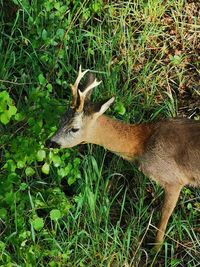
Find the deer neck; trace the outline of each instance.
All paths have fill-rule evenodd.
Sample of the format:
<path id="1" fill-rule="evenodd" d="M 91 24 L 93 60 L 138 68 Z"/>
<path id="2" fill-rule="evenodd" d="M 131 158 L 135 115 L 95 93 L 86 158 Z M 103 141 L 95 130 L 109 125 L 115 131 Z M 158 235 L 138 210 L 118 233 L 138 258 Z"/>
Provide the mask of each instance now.
<path id="1" fill-rule="evenodd" d="M 151 127 L 143 124 L 138 125 L 132 124 L 127 124 L 111 118 L 107 116 L 103 115 L 98 118 L 90 131 L 88 135 L 87 142 L 99 145 L 119 155 L 128 160 L 132 160 L 135 157 L 139 156 L 143 153 L 145 146 L 146 142 L 151 134 Z"/>

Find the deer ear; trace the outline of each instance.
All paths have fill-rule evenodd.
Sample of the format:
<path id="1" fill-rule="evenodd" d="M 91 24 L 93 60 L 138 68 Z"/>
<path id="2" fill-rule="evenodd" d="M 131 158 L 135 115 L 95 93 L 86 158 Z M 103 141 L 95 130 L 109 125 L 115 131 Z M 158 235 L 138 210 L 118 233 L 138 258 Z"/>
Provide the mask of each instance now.
<path id="1" fill-rule="evenodd" d="M 104 113 L 105 113 L 105 112 L 110 106 L 114 101 L 115 99 L 115 97 L 113 97 L 111 98 L 105 102 L 104 102 L 100 104 L 96 105 L 95 110 L 95 114 L 94 112 L 95 117 L 99 117 L 100 116 Z"/>

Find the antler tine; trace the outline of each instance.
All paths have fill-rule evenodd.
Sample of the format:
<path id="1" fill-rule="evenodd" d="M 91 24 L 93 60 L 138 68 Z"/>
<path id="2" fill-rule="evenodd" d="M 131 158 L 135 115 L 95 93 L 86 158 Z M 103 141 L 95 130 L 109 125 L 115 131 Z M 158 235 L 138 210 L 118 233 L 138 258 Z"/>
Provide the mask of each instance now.
<path id="1" fill-rule="evenodd" d="M 80 82 L 80 81 L 89 70 L 90 69 L 86 69 L 86 70 L 82 72 L 82 69 L 80 64 L 78 76 L 74 84 L 70 84 L 70 85 L 72 92 L 72 107 L 76 107 L 77 97 L 78 86 Z"/>
<path id="2" fill-rule="evenodd" d="M 82 72 L 82 68 L 80 64 L 78 76 L 76 80 L 74 85 L 76 88 L 77 90 L 78 88 L 78 86 L 80 81 L 89 70 L 90 69 L 86 69 L 86 70 Z"/>
<path id="3" fill-rule="evenodd" d="M 86 96 L 90 90 L 91 90 L 100 84 L 102 81 L 99 81 L 99 82 L 95 79 L 82 93 L 79 89 L 78 91 L 80 98 L 80 104 L 77 110 L 79 112 L 81 112 L 83 109 L 85 101 Z"/>
<path id="4" fill-rule="evenodd" d="M 83 91 L 83 95 L 86 96 L 88 92 L 99 85 L 102 81 L 97 81 L 96 79 Z"/>

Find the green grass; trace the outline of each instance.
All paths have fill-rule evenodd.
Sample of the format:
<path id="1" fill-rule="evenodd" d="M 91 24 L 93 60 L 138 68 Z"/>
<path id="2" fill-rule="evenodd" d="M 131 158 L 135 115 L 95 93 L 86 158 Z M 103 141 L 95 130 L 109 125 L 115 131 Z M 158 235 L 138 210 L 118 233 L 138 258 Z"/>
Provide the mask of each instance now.
<path id="1" fill-rule="evenodd" d="M 168 225 L 164 246 L 158 255 L 151 251 L 163 197 L 162 189 L 138 171 L 135 166 L 98 147 L 90 145 L 67 150 L 49 151 L 44 145 L 45 140 L 55 131 L 60 117 L 71 99 L 69 84 L 74 82 L 80 63 L 84 69 L 90 68 L 103 83 L 94 91 L 94 101 L 116 95 L 116 102 L 108 113 L 112 116 L 128 122 L 139 123 L 179 115 L 189 115 L 191 107 L 199 106 L 199 40 L 200 32 L 198 3 L 180 0 L 172 1 L 99 1 L 35 1 L 14 1 L 0 1 L 0 92 L 7 91 L 17 110 L 6 125 L 0 122 L 0 152 L 1 164 L 0 177 L 1 181 L 0 192 L 0 266 L 108 266 L 112 267 L 149 266 L 199 266 L 200 254 L 199 189 L 185 188 L 182 192 L 178 203 Z M 0 101 L 0 116 L 6 112 L 7 106 L 2 108 Z M 194 119 L 198 119 L 197 112 Z"/>

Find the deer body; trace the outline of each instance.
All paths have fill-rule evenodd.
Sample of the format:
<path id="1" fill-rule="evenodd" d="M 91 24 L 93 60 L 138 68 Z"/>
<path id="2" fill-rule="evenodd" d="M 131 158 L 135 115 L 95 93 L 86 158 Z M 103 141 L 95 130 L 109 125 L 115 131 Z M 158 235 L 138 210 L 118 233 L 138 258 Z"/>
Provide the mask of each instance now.
<path id="1" fill-rule="evenodd" d="M 200 122 L 187 119 L 170 119 L 161 121 L 156 123 L 146 124 L 127 124 L 113 119 L 102 114 L 98 119 L 94 126 L 90 130 L 86 138 L 85 142 L 102 146 L 125 159 L 131 161 L 138 160 L 140 170 L 146 175 L 159 182 L 164 188 L 166 183 L 167 184 L 177 183 L 183 186 L 187 184 L 194 186 L 200 186 Z"/>
<path id="2" fill-rule="evenodd" d="M 184 119 L 167 119 L 159 122 L 146 124 L 127 124 L 111 118 L 103 114 L 109 107 L 114 100 L 114 97 L 104 103 L 95 105 L 90 102 L 90 91 L 100 83 L 90 77 L 86 88 L 82 93 L 78 88 L 79 81 L 87 71 L 82 72 L 80 67 L 78 77 L 74 85 L 71 85 L 73 97 L 72 104 L 72 108 L 66 113 L 59 129 L 51 139 L 51 142 L 55 143 L 63 147 L 72 147 L 81 143 L 90 143 L 100 145 L 127 160 L 132 161 L 136 159 L 140 169 L 143 173 L 159 183 L 164 189 L 165 193 L 165 197 L 162 210 L 162 214 L 156 238 L 156 247 L 158 250 L 163 241 L 166 228 L 169 219 L 176 205 L 182 187 L 186 185 L 200 186 L 200 122 Z"/>

